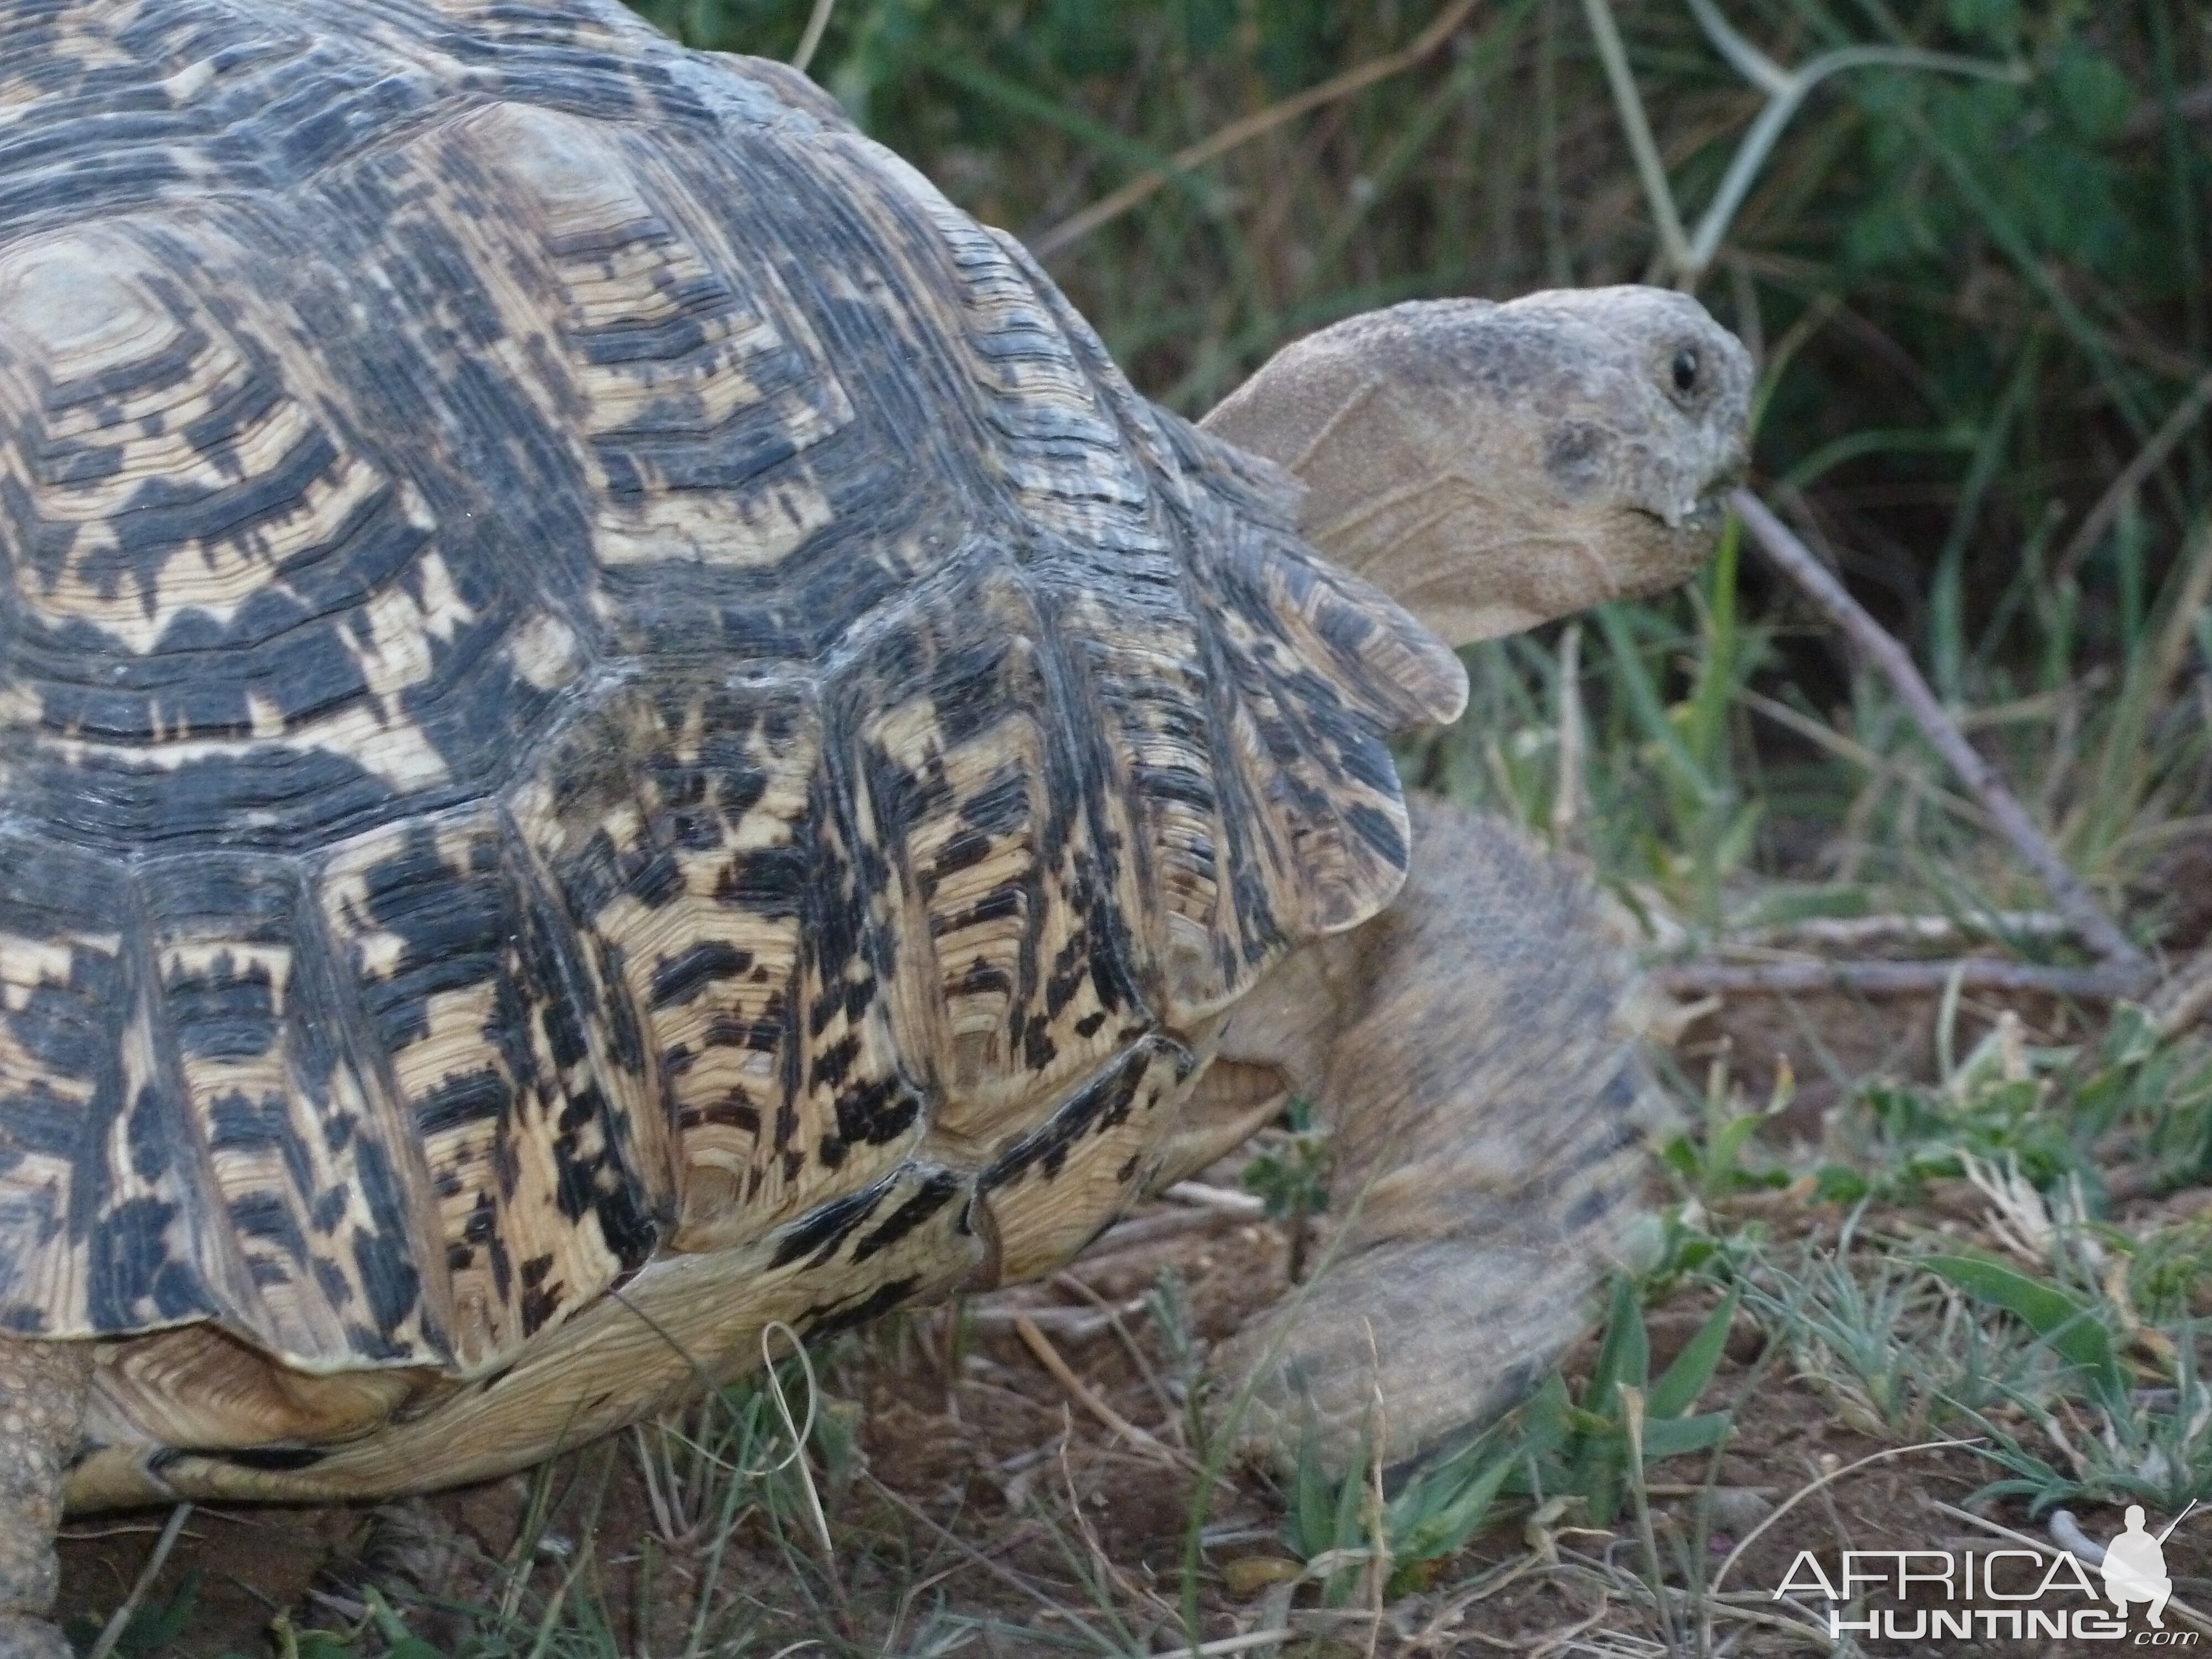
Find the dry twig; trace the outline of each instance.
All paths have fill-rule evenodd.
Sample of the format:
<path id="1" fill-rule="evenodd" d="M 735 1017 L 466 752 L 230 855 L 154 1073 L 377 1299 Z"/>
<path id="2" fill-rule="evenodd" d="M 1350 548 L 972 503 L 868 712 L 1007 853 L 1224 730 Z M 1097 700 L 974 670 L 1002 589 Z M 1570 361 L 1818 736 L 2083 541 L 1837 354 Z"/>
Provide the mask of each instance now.
<path id="1" fill-rule="evenodd" d="M 2065 918 L 2044 912 L 1996 911 L 1955 918 L 1942 915 L 1878 914 L 1853 916 L 1814 917 L 1732 933 L 1729 943 L 1783 948 L 1790 946 L 1855 947 L 1884 944 L 1948 945 L 1972 939 L 2033 938 L 2045 939 L 2069 936 L 2073 929 Z"/>
<path id="2" fill-rule="evenodd" d="M 1649 978 L 1668 994 L 1691 996 L 1719 994 L 1787 995 L 1842 989 L 1872 996 L 1924 994 L 1943 991 L 1955 978 L 1963 989 L 2035 993 L 2093 1000 L 2112 1000 L 2140 992 L 2144 976 L 2136 968 L 2062 968 L 1976 957 L 1943 961 L 1795 961 L 1747 964 L 1697 960 L 1657 966 L 1650 970 Z M 2207 981 L 2207 999 L 2212 1001 L 2212 981 Z"/>
<path id="3" fill-rule="evenodd" d="M 127 1629 L 134 1613 L 155 1580 L 169 1556 L 194 1505 L 188 1502 L 177 1504 L 173 1510 L 149 1558 L 122 1603 L 113 1611 L 90 1651 L 88 1659 L 108 1659 Z"/>
<path id="4" fill-rule="evenodd" d="M 2195 1022 L 2212 1006 L 2212 945 L 2204 945 L 2191 956 L 2180 968 L 2173 971 L 2147 1006 L 2148 1014 L 2160 1033 L 2170 1036 Z"/>
<path id="5" fill-rule="evenodd" d="M 2116 973 L 2132 973 L 2131 987 L 2138 988 L 2149 971 L 2145 957 L 2103 910 L 2087 888 L 2043 838 L 2008 788 L 1961 733 L 1900 643 L 1877 623 L 1792 531 L 1757 496 L 1741 488 L 1732 494 L 1731 503 L 1763 551 L 1834 620 L 1887 677 L 1930 744 L 1978 795 L 2014 848 L 2036 872 L 2078 933 Z"/>

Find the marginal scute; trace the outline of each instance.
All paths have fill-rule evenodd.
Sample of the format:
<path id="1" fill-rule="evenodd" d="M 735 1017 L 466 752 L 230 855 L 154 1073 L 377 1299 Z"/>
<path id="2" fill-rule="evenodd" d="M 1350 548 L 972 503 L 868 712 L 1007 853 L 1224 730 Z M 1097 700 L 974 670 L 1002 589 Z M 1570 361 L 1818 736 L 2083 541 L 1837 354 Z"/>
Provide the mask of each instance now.
<path id="1" fill-rule="evenodd" d="M 1179 1043 L 1156 1036 L 1137 1046 L 1074 1091 L 1036 1128 L 1015 1140 L 982 1175 L 978 1189 L 994 1218 L 1000 1279 L 1012 1283 L 1037 1277 L 1067 1260 L 1141 1195 L 1159 1169 L 1158 1155 L 1182 1086 L 1196 1067 L 1193 1055 Z"/>
<path id="2" fill-rule="evenodd" d="M 1131 941 L 1115 936 L 1114 913 L 1143 898 L 1102 831 L 1103 780 L 1086 776 L 1067 751 L 1085 716 L 1062 701 L 1047 627 L 1023 582 L 1006 570 L 982 576 L 945 605 L 918 607 L 854 665 L 839 694 L 853 711 L 863 806 L 886 854 L 884 906 L 898 921 L 892 1005 L 907 1052 L 927 1057 L 943 1103 L 932 1128 L 976 1149 L 998 1146 L 1156 1019 Z"/>
<path id="3" fill-rule="evenodd" d="M 317 883 L 323 923 L 346 966 L 393 1106 L 409 1127 L 428 1185 L 435 1234 L 424 1240 L 411 1228 L 374 1242 L 401 1261 L 400 1285 L 442 1304 L 457 1364 L 473 1370 L 508 1357 L 529 1336 L 596 1297 L 616 1275 L 642 1262 L 656 1242 L 666 1161 L 656 1114 L 629 1076 L 600 1062 L 608 1045 L 589 1030 L 605 1019 L 573 956 L 577 944 L 490 808 L 465 817 L 395 825 L 338 849 Z"/>

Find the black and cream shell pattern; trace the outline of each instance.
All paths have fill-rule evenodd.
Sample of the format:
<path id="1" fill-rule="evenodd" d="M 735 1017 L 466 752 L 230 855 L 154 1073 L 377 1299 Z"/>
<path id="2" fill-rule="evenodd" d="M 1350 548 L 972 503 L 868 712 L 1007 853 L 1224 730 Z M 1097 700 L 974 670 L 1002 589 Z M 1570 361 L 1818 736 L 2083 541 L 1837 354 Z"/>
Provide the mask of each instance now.
<path id="1" fill-rule="evenodd" d="M 1404 873 L 1407 823 L 1384 736 L 1458 711 L 1460 665 L 1402 611 L 1298 541 L 1291 481 L 1142 400 L 1018 244 L 973 222 L 787 69 L 677 49 L 608 0 L 0 0 L 0 1331 L 100 1345 L 102 1375 L 73 1502 L 228 1488 L 222 1471 L 307 1478 L 333 1421 L 354 1437 L 497 1380 L 654 1264 L 708 1282 L 734 1319 L 766 1297 L 804 1332 L 1062 1261 L 1147 1188 L 1217 1016 L 1290 947 L 1374 915 Z M 218 1408 L 217 1376 L 252 1408 Z"/>

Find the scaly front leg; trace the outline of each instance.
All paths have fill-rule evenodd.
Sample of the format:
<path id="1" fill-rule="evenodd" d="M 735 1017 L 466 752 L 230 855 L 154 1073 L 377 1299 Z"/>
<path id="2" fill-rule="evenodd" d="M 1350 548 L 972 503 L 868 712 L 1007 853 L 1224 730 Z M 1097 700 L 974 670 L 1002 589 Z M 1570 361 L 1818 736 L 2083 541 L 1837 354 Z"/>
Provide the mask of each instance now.
<path id="1" fill-rule="evenodd" d="M 1615 1261 L 1638 1204 L 1646 1166 L 1638 1121 L 1644 1080 L 1625 1006 L 1633 983 L 1622 947 L 1601 926 L 1586 882 L 1509 827 L 1444 804 L 1415 800 L 1413 869 L 1389 909 L 1359 929 L 1307 945 L 1230 1012 L 1213 1072 L 1200 1082 L 1186 1168 L 1215 1148 L 1199 1144 L 1210 1119 L 1238 1128 L 1222 1101 L 1266 1095 L 1265 1076 L 1312 1098 L 1331 1135 L 1331 1200 L 1316 1282 L 1258 1316 L 1214 1357 L 1212 1368 L 1227 1386 L 1266 1364 L 1243 1435 L 1286 1448 L 1316 1427 L 1325 1461 L 1343 1467 L 1372 1413 L 1388 1463 L 1415 1455 L 1514 1404 L 1588 1322 L 1592 1293 Z"/>
<path id="2" fill-rule="evenodd" d="M 70 1659 L 71 1650 L 59 1631 L 44 1619 L 54 1598 L 59 1576 L 53 1538 L 62 1514 L 64 1487 L 70 1460 L 76 1451 L 92 1364 L 89 1344 L 0 1339 L 0 1659 Z"/>

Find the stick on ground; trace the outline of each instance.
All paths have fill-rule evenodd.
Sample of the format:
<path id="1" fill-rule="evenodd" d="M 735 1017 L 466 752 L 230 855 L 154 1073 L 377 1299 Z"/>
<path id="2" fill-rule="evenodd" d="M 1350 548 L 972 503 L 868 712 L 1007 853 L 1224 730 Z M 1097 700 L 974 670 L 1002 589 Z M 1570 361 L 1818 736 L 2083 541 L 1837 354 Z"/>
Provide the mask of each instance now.
<path id="1" fill-rule="evenodd" d="M 1955 978 L 1965 990 L 2034 993 L 2093 1000 L 2110 1000 L 2139 993 L 2144 975 L 2132 967 L 2062 968 L 1979 957 L 1946 961 L 1789 961 L 1746 964 L 1692 960 L 1653 967 L 1648 976 L 1662 988 L 1674 994 L 1743 994 L 1779 995 L 1847 988 L 1869 996 L 1925 994 L 1942 991 Z"/>

